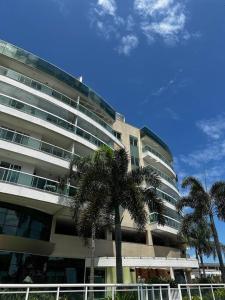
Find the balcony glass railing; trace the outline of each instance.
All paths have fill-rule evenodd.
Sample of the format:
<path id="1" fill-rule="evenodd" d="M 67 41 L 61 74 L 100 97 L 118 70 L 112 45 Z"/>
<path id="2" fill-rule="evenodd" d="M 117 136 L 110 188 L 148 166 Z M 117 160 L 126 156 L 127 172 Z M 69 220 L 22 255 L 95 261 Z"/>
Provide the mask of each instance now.
<path id="1" fill-rule="evenodd" d="M 91 102 L 98 107 L 113 120 L 115 120 L 115 116 L 116 112 L 103 98 L 90 88 L 76 78 L 67 73 L 63 71 L 57 67 L 44 60 L 33 54 L 15 46 L 0 39 L 0 53 L 31 68 L 38 70 L 47 74 L 55 78 L 69 86 L 70 88 L 74 89 L 83 95 L 83 96 L 88 98 L 90 102 Z"/>
<path id="2" fill-rule="evenodd" d="M 175 179 L 173 179 L 163 172 L 159 170 L 151 165 L 149 165 L 145 167 L 147 168 L 147 169 L 153 172 L 154 172 L 164 179 L 170 183 L 175 187 L 177 188 L 177 183 Z"/>
<path id="3" fill-rule="evenodd" d="M 14 170 L 1 167 L 0 168 L 0 181 L 19 185 L 37 189 L 53 193 L 61 194 L 65 196 L 74 196 L 76 192 L 76 188 L 72 186 L 66 185 L 62 185 L 60 182 L 30 174 L 19 171 Z"/>
<path id="4" fill-rule="evenodd" d="M 165 226 L 168 226 L 178 230 L 180 229 L 180 222 L 165 215 L 164 214 L 165 222 Z M 158 222 L 157 217 L 157 213 L 151 213 L 149 217 L 150 223 L 153 223 Z"/>
<path id="5" fill-rule="evenodd" d="M 157 194 L 160 199 L 161 197 L 161 199 L 166 201 L 170 203 L 175 206 L 178 200 L 161 191 L 162 190 L 157 190 Z"/>
<path id="6" fill-rule="evenodd" d="M 171 168 L 173 169 L 173 167 L 171 163 L 162 155 L 154 149 L 148 145 L 147 145 L 145 146 L 144 146 L 142 150 L 144 151 L 142 152 L 144 152 L 148 151 L 152 153 L 158 157 L 163 161 Z"/>
<path id="7" fill-rule="evenodd" d="M 29 148 L 43 152 L 62 159 L 70 161 L 73 155 L 74 156 L 80 157 L 79 156 L 59 147 L 50 144 L 29 136 L 4 128 L 0 127 L 0 139 L 3 140 L 8 141 L 12 143 L 18 144 Z"/>
<path id="8" fill-rule="evenodd" d="M 114 134 L 114 131 L 111 126 L 110 126 L 96 114 L 88 109 L 84 106 L 80 104 L 76 101 L 53 89 L 48 86 L 41 83 L 21 74 L 10 69 L 0 66 L 0 75 L 3 75 L 7 77 L 22 83 L 30 87 L 46 94 L 50 96 L 55 98 L 60 101 L 80 111 L 102 126 L 106 129 L 112 134 Z"/>
<path id="9" fill-rule="evenodd" d="M 56 116 L 36 107 L 31 105 L 29 105 L 19 100 L 16 100 L 11 98 L 4 95 L 0 95 L 0 104 L 10 107 L 41 119 L 49 122 L 64 129 L 73 133 L 87 140 L 91 143 L 99 147 L 103 145 L 107 145 L 110 147 L 113 145 L 110 143 L 106 143 L 102 141 L 85 130 L 73 124 L 68 122 L 63 119 Z"/>

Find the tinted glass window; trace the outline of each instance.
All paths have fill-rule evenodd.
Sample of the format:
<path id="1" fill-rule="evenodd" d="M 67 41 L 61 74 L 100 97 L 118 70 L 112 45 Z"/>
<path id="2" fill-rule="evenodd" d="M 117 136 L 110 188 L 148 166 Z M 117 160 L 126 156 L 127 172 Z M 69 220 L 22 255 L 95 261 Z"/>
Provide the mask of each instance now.
<path id="1" fill-rule="evenodd" d="M 51 216 L 45 213 L 32 209 L 14 205 L 8 204 L 9 203 L 0 202 L 0 233 L 2 234 L 15 235 L 30 238 L 42 240 L 49 240 L 52 218 Z"/>

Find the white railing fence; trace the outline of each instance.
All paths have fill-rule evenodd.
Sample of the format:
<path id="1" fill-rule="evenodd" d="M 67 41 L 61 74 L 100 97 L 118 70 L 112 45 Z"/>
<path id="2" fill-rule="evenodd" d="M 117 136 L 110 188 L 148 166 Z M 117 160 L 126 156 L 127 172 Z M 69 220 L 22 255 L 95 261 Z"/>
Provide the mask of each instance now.
<path id="1" fill-rule="evenodd" d="M 179 284 L 177 288 L 172 288 L 167 284 L 93 284 L 95 285 L 87 284 L 0 284 L 0 300 L 225 300 L 225 284 Z"/>
<path id="2" fill-rule="evenodd" d="M 170 300 L 170 286 L 167 284 L 164 285 L 160 284 L 155 284 L 151 285 L 145 284 L 93 284 L 95 285 L 87 284 L 0 284 L 0 300 L 90 300 L 91 299 L 119 300 Z"/>
<path id="3" fill-rule="evenodd" d="M 225 300 L 225 284 L 220 283 L 222 284 L 179 284 L 178 287 L 179 295 L 179 299 L 190 300 Z"/>

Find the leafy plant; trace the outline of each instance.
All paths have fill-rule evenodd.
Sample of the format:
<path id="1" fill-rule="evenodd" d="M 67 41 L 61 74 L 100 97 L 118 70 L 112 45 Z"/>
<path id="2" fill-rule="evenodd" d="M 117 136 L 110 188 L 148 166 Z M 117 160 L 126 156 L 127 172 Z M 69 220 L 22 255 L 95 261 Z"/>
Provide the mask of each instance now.
<path id="1" fill-rule="evenodd" d="M 101 215 L 105 212 L 106 216 L 112 215 L 114 223 L 115 233 L 116 263 L 116 271 L 117 283 L 123 283 L 122 254 L 122 226 L 123 212 L 127 210 L 139 230 L 143 231 L 148 221 L 148 212 L 146 206 L 151 211 L 157 212 L 157 220 L 162 226 L 166 223 L 163 215 L 164 207 L 162 200 L 157 197 L 156 188 L 160 186 L 160 181 L 157 175 L 150 170 L 141 167 L 128 172 L 128 166 L 129 160 L 125 149 L 121 149 L 113 151 L 109 148 L 104 147 L 95 153 L 94 157 L 85 158 L 80 161 L 71 162 L 71 178 L 78 179 L 78 189 L 75 198 L 75 203 L 85 203 L 85 214 L 88 218 L 89 224 L 96 224 L 96 216 Z M 73 205 L 74 212 L 77 213 L 77 204 Z M 142 187 L 144 182 L 149 186 L 146 188 Z"/>
<path id="2" fill-rule="evenodd" d="M 169 278 L 159 277 L 151 277 L 153 278 L 149 279 L 147 283 L 150 284 L 170 284 L 170 287 L 175 288 L 176 288 L 178 284 L 177 283 L 176 281 Z"/>
<path id="3" fill-rule="evenodd" d="M 211 228 L 215 246 L 216 252 L 219 262 L 222 275 L 223 282 L 225 282 L 225 269 L 222 254 L 222 249 L 215 223 L 214 218 L 216 215 L 221 221 L 225 221 L 225 182 L 221 181 L 219 182 L 215 182 L 208 191 L 204 188 L 201 182 L 196 178 L 191 176 L 184 179 L 182 183 L 182 188 L 189 188 L 189 192 L 187 196 L 182 197 L 177 203 L 177 207 L 180 212 L 184 207 L 193 209 L 190 213 L 186 214 L 186 217 L 192 218 L 193 222 L 197 222 L 203 218 L 207 218 L 209 222 Z"/>

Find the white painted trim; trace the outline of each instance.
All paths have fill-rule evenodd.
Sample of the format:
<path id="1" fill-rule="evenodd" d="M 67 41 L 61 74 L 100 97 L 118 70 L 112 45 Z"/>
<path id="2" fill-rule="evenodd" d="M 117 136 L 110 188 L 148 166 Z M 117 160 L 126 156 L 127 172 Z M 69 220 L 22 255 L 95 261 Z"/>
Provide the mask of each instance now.
<path id="1" fill-rule="evenodd" d="M 69 207 L 69 199 L 71 198 L 62 195 L 56 194 L 46 191 L 44 191 L 30 187 L 23 186 L 9 182 L 1 182 L 0 180 L 0 188 L 1 194 L 3 193 L 4 194 L 16 196 L 39 201 L 55 204 L 62 206 L 66 206 Z"/>
<path id="2" fill-rule="evenodd" d="M 69 138 L 73 141 L 75 141 L 95 151 L 99 148 L 85 139 L 62 128 L 44 120 L 19 111 L 20 110 L 16 110 L 17 114 L 16 113 L 16 117 L 27 121 L 34 124 L 45 128 L 52 131 L 60 134 Z M 15 118 L 15 109 L 11 108 L 12 107 L 5 106 L 0 104 L 0 111 L 6 114 L 8 114 Z"/>
<path id="3" fill-rule="evenodd" d="M 109 137 L 117 144 L 124 149 L 124 145 L 112 134 L 97 122 L 78 110 L 58 100 L 51 96 L 41 92 L 26 85 L 17 81 L 2 75 L 0 75 L 0 81 L 2 81 L 34 95 L 43 99 L 57 106 L 73 113 L 86 121 L 93 126 L 97 128 Z M 56 116 L 59 118 L 61 117 Z"/>
<path id="4" fill-rule="evenodd" d="M 158 162 L 162 165 L 168 170 L 169 170 L 171 174 L 175 177 L 176 177 L 176 173 L 174 171 L 170 166 L 157 156 L 150 151 L 148 150 L 144 150 L 146 151 L 142 152 L 143 159 L 145 159 L 146 156 L 150 156 L 152 158 L 157 162 Z"/>
<path id="5" fill-rule="evenodd" d="M 198 266 L 198 261 L 195 259 L 183 258 L 179 258 L 157 257 L 123 257 L 122 259 L 122 263 L 123 267 L 133 267 L 154 268 L 171 268 L 169 267 L 176 268 L 197 268 Z M 95 266 L 98 267 L 116 267 L 116 258 L 114 257 L 98 257 L 100 258 L 95 258 Z M 86 266 L 90 266 L 90 258 L 86 258 Z"/>
<path id="6" fill-rule="evenodd" d="M 27 156 L 31 158 L 43 161 L 49 164 L 55 165 L 62 168 L 67 169 L 69 168 L 69 161 L 63 160 L 65 159 L 60 159 L 60 158 L 44 152 L 27 147 L 24 146 L 19 144 L 13 143 L 3 140 L 0 139 L 0 149 L 15 153 L 14 154 L 14 155 L 18 153 L 22 155 Z M 13 145 L 14 147 L 11 146 Z"/>

